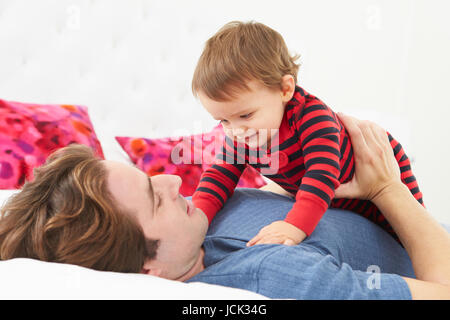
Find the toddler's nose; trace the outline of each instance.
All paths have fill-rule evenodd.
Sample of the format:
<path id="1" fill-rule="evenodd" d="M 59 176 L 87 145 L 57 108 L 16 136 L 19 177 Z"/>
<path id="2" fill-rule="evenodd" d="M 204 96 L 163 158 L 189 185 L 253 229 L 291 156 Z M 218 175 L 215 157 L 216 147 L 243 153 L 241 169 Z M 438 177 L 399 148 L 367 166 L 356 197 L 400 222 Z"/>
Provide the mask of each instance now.
<path id="1" fill-rule="evenodd" d="M 244 138 L 246 134 L 246 130 L 243 128 L 234 128 L 236 129 L 232 129 L 232 135 L 235 137 L 239 139 L 243 139 Z"/>
<path id="2" fill-rule="evenodd" d="M 236 131 L 234 135 L 237 139 L 242 140 L 246 139 L 247 138 L 253 137 L 257 132 L 258 131 L 252 128 L 247 128 L 244 130 Z"/>

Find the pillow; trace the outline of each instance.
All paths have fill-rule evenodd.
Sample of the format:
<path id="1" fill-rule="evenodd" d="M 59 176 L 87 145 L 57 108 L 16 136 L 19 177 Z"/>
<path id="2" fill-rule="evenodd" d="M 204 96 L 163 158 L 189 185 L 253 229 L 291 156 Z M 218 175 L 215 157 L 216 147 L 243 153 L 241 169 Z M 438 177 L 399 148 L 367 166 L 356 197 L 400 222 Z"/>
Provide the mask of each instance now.
<path id="1" fill-rule="evenodd" d="M 178 299 L 189 300 L 200 299 L 204 300 L 215 299 L 239 299 L 260 300 L 268 298 L 250 291 L 197 282 L 187 283 L 159 278 L 151 275 L 99 271 L 74 265 L 42 261 L 26 258 L 17 258 L 0 262 L 0 281 L 1 285 L 0 300 L 13 299 L 58 299 L 96 299 Z"/>
<path id="2" fill-rule="evenodd" d="M 91 147 L 99 157 L 104 158 L 103 152 L 92 125 L 86 107 L 73 105 L 43 105 L 0 100 L 0 189 L 19 189 L 25 181 L 33 179 L 33 169 L 43 164 L 48 156 L 55 150 L 73 143 L 83 144 Z"/>
<path id="3" fill-rule="evenodd" d="M 224 137 L 224 132 L 220 124 L 210 132 L 190 136 L 153 139 L 125 137 L 116 136 L 115 138 L 129 156 L 131 160 L 137 167 L 145 172 L 150 176 L 161 174 L 170 174 L 179 175 L 182 179 L 182 184 L 180 188 L 180 193 L 184 196 L 191 196 L 194 192 L 199 182 L 202 173 L 213 164 L 217 150 L 216 148 L 222 148 L 222 141 Z M 238 183 L 237 187 L 256 188 L 263 187 L 266 183 L 262 175 L 253 168 L 248 166 L 244 171 Z"/>
<path id="4" fill-rule="evenodd" d="M 243 299 L 258 300 L 267 298 L 259 294 L 245 290 L 198 282 L 187 283 L 159 278 L 154 276 L 140 274 L 99 271 L 75 265 L 51 262 L 46 262 L 28 258 L 16 258 L 8 260 L 0 261 L 0 300 L 11 299 L 111 299 L 176 299 L 191 300 L 200 299 L 204 300 L 211 299 Z M 18 192 L 18 190 L 0 190 L 0 208 L 10 196 Z"/>

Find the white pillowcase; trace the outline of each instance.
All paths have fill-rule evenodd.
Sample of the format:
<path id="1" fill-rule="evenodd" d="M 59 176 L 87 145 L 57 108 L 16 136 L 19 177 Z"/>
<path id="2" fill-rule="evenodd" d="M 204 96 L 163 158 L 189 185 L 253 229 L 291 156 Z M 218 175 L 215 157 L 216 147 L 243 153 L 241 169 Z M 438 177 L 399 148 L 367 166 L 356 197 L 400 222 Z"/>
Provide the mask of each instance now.
<path id="1" fill-rule="evenodd" d="M 244 290 L 197 282 L 186 283 L 164 279 L 149 275 L 98 271 L 74 265 L 46 262 L 25 258 L 17 258 L 0 262 L 0 281 L 1 285 L 0 300 L 13 299 L 118 299 L 124 300 L 131 299 L 186 299 L 191 300 L 202 299 L 218 299 L 222 300 L 231 299 L 268 299 L 258 294 Z"/>
<path id="2" fill-rule="evenodd" d="M 245 290 L 197 282 L 189 284 L 177 281 L 168 280 L 149 275 L 98 271 L 74 265 L 48 262 L 25 258 L 17 258 L 0 262 L 0 299 L 125 299 L 186 299 L 190 300 L 203 299 L 268 299 L 261 295 Z M 18 190 L 0 190 L 0 206 L 5 200 Z"/>

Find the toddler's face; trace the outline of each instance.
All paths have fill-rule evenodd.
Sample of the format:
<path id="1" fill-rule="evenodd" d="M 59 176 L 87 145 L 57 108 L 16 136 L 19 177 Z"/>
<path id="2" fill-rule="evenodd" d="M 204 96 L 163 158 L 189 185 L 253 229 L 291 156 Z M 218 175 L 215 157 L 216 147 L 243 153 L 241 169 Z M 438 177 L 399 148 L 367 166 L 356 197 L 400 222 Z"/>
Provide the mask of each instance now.
<path id="1" fill-rule="evenodd" d="M 267 88 L 258 81 L 251 81 L 247 83 L 250 89 L 249 91 L 242 91 L 237 98 L 230 101 L 220 102 L 212 100 L 201 92 L 197 93 L 202 104 L 211 115 L 215 119 L 220 121 L 227 136 L 240 143 L 245 143 L 251 148 L 261 148 L 270 143 L 271 139 L 277 132 L 280 126 L 283 116 L 286 102 L 283 98 L 282 91 Z"/>

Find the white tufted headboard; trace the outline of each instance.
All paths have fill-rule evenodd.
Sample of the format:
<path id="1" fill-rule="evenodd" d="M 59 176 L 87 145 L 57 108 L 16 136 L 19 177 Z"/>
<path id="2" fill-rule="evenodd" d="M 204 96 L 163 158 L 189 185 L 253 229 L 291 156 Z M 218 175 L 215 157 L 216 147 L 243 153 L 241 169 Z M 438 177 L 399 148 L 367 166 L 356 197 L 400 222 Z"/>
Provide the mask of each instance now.
<path id="1" fill-rule="evenodd" d="M 404 0 L 392 1 L 370 0 L 317 1 L 283 0 L 278 1 L 234 0 L 223 1 L 205 0 L 182 1 L 146 0 L 0 0 L 0 98 L 24 102 L 78 104 L 87 105 L 107 159 L 129 161 L 113 138 L 117 135 L 153 137 L 199 132 L 211 129 L 214 123 L 191 94 L 190 81 L 204 42 L 224 24 L 232 20 L 256 20 L 267 24 L 281 33 L 292 52 L 302 54 L 299 84 L 323 100 L 334 109 L 376 120 L 389 129 L 414 159 L 414 170 L 429 208 L 441 221 L 450 223 L 450 214 L 446 204 L 447 192 L 441 181 L 450 181 L 450 170 L 445 170 L 449 157 L 447 121 L 450 115 L 450 100 L 447 95 L 450 72 L 450 23 L 446 16 L 450 8 L 448 1 Z"/>
<path id="2" fill-rule="evenodd" d="M 2 1 L 0 3 L 0 37 L 2 45 L 0 67 L 0 95 L 5 99 L 28 102 L 82 104 L 88 107 L 107 158 L 116 158 L 118 147 L 113 135 L 162 136 L 172 134 L 178 128 L 192 129 L 192 123 L 185 120 L 194 119 L 193 110 L 202 111 L 190 92 L 190 77 L 201 49 L 200 45 L 193 51 L 192 41 L 200 43 L 209 35 L 197 29 L 202 27 L 195 20 L 179 19 L 183 12 L 168 13 L 173 9 L 163 1 L 59 1 Z M 203 121 L 210 120 L 203 113 Z"/>

